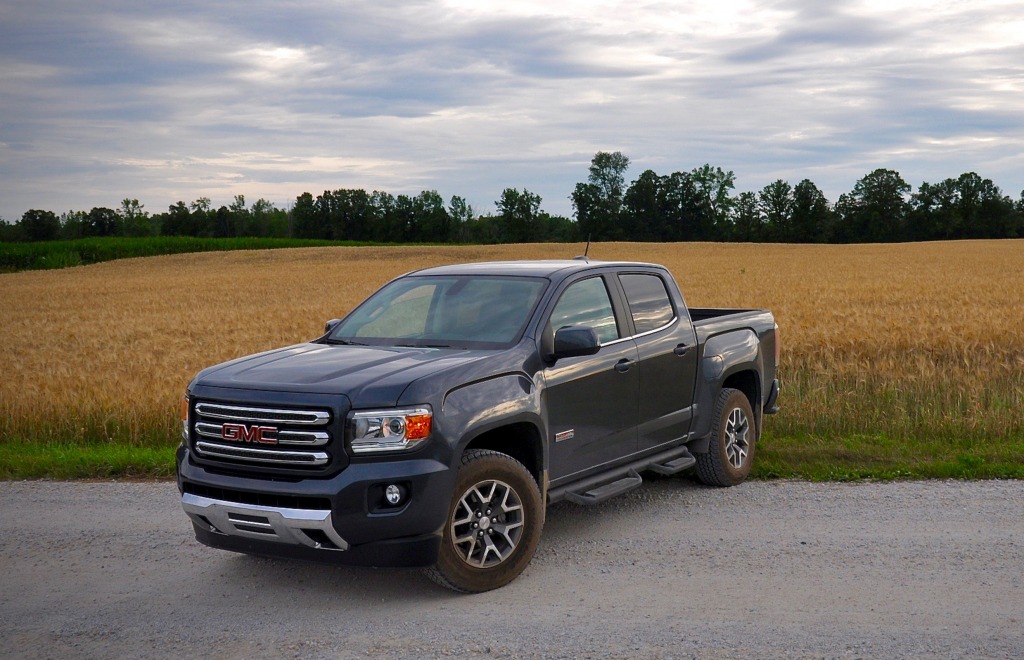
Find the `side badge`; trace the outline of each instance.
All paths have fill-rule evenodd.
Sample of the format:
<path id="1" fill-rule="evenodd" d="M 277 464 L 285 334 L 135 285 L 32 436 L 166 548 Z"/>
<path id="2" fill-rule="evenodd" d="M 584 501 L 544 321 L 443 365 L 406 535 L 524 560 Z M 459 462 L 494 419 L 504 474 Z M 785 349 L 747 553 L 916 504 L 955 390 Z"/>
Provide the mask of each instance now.
<path id="1" fill-rule="evenodd" d="M 564 431 L 555 434 L 554 439 L 556 443 L 566 440 L 574 438 L 574 429 Z"/>

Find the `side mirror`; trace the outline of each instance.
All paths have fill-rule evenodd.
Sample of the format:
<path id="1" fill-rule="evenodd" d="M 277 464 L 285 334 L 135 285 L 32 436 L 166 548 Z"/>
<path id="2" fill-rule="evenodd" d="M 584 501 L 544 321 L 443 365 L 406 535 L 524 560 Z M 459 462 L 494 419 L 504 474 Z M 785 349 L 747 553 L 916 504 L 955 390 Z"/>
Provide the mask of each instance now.
<path id="1" fill-rule="evenodd" d="M 557 330 L 554 335 L 554 344 L 553 357 L 557 359 L 571 357 L 593 355 L 600 350 L 601 345 L 596 332 L 591 326 L 565 326 Z"/>
<path id="2" fill-rule="evenodd" d="M 341 323 L 341 319 L 332 319 L 326 322 L 325 327 L 324 334 L 329 334 Z"/>

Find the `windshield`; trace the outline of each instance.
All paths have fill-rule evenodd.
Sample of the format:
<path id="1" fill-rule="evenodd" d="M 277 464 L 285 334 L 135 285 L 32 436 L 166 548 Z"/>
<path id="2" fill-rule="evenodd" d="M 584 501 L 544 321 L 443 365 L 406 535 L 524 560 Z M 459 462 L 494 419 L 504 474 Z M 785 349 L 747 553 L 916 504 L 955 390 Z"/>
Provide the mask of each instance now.
<path id="1" fill-rule="evenodd" d="M 520 336 L 547 282 L 541 278 L 488 276 L 413 276 L 397 280 L 384 287 L 347 316 L 327 337 L 328 341 L 360 343 L 374 345 L 401 345 L 431 347 L 496 348 L 511 344 Z"/>

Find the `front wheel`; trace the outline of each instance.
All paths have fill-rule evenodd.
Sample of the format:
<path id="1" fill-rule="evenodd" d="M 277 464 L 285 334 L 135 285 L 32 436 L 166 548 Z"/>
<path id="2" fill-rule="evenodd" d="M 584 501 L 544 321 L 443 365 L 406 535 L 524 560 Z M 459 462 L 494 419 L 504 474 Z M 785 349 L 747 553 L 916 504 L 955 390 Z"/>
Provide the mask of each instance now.
<path id="1" fill-rule="evenodd" d="M 444 531 L 437 564 L 426 571 L 430 579 L 445 587 L 459 592 L 474 593 L 496 589 L 512 581 L 524 570 L 532 558 L 539 542 L 544 515 L 538 484 L 521 463 L 507 455 L 488 450 L 469 450 L 464 454 Z"/>
<path id="2" fill-rule="evenodd" d="M 695 454 L 698 478 L 705 484 L 715 486 L 734 486 L 744 481 L 750 473 L 753 461 L 757 436 L 756 422 L 748 399 L 740 390 L 725 388 L 720 394 L 714 408 L 714 428 L 708 452 L 704 454 Z"/>

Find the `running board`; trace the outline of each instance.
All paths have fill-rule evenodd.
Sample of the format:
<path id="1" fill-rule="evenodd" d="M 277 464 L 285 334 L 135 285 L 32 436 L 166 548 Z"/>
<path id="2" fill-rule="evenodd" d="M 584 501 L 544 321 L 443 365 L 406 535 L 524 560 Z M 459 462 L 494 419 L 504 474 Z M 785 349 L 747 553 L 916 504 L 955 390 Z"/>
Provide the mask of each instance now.
<path id="1" fill-rule="evenodd" d="M 632 489 L 642 484 L 642 478 L 638 475 L 646 469 L 662 475 L 673 475 L 694 465 L 696 461 L 686 446 L 678 445 L 671 448 L 604 471 L 567 484 L 561 484 L 550 489 L 546 494 L 548 503 L 554 503 L 566 500 L 579 504 L 594 504 Z"/>
<path id="2" fill-rule="evenodd" d="M 647 469 L 664 476 L 670 476 L 678 473 L 691 467 L 696 464 L 696 460 L 688 451 L 684 455 L 664 463 L 651 464 Z"/>
<path id="3" fill-rule="evenodd" d="M 570 492 L 565 492 L 565 499 L 571 502 L 582 505 L 592 505 L 597 504 L 634 489 L 642 485 L 643 480 L 635 470 L 630 470 L 627 476 L 592 489 L 584 493 Z"/>

